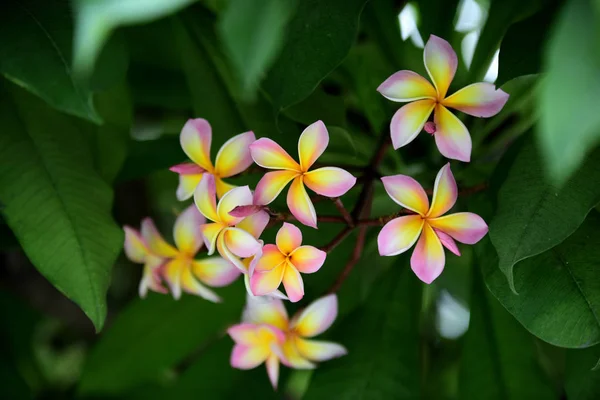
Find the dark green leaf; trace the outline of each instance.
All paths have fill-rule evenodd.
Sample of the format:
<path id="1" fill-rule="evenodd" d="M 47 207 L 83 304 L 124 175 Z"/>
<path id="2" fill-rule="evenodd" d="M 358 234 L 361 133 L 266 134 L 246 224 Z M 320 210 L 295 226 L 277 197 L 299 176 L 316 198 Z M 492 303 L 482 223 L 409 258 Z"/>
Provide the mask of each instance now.
<path id="1" fill-rule="evenodd" d="M 545 56 L 547 75 L 542 83 L 539 99 L 539 107 L 541 115 L 538 133 L 546 167 L 556 183 L 564 183 L 583 161 L 586 155 L 600 140 L 600 115 L 597 111 L 597 105 L 600 101 L 600 53 L 597 46 L 597 40 L 593 39 L 599 32 L 589 0 L 571 0 L 562 11 L 553 36 Z"/>
<path id="2" fill-rule="evenodd" d="M 497 267 L 497 257 L 487 238 L 480 248 L 480 254 L 486 254 L 482 259 L 486 282 L 489 289 L 500 301 L 529 331 L 543 340 L 557 346 L 573 348 L 591 346 L 600 342 L 600 276 L 597 272 L 600 267 L 600 237 L 597 230 L 600 225 L 600 215 L 594 211 L 574 234 L 562 243 L 551 250 L 521 262 L 515 271 L 514 282 L 518 295 L 511 292 L 502 273 Z"/>
<path id="3" fill-rule="evenodd" d="M 490 237 L 499 255 L 499 268 L 507 276 L 510 286 L 514 290 L 513 273 L 513 266 L 520 261 L 541 253 L 559 244 L 576 230 L 583 221 L 588 213 L 600 200 L 600 185 L 593 184 L 600 181 L 600 165 L 597 160 L 600 153 L 594 153 L 573 177 L 560 189 L 546 181 L 541 160 L 531 139 L 521 149 L 498 195 L 498 209 L 490 225 Z"/>
<path id="4" fill-rule="evenodd" d="M 426 42 L 431 34 L 444 38 L 449 39 L 454 31 L 454 24 L 457 14 L 457 9 L 459 4 L 459 0 L 418 0 L 417 3 L 421 12 L 421 23 L 419 27 L 419 31 Z"/>
<path id="5" fill-rule="evenodd" d="M 80 306 L 92 321 L 97 330 L 101 330 L 106 314 L 106 292 L 109 284 L 112 265 L 120 250 L 122 242 L 122 233 L 111 218 L 112 192 L 94 170 L 92 153 L 85 133 L 69 118 L 50 109 L 39 100 L 14 87 L 4 87 L 0 118 L 3 128 L 0 137 L 0 201 L 5 205 L 3 215 L 29 258 L 39 271 L 64 294 Z M 14 102 L 9 94 L 14 94 Z"/>
<path id="6" fill-rule="evenodd" d="M 565 374 L 565 389 L 569 400 L 590 400 L 600 398 L 600 369 L 598 364 L 600 359 L 600 346 L 596 346 L 586 349 L 571 350 L 567 351 Z"/>
<path id="7" fill-rule="evenodd" d="M 317 88 L 312 94 L 302 101 L 288 108 L 284 113 L 285 116 L 306 126 L 311 124 L 318 120 L 322 120 L 327 125 L 336 125 L 342 127 L 346 126 L 346 120 L 344 98 L 341 96 L 335 96 L 327 93 L 321 88 Z"/>
<path id="8" fill-rule="evenodd" d="M 240 318 L 245 291 L 240 281 L 233 285 L 220 291 L 224 302 L 220 304 L 215 304 L 194 296 L 187 295 L 177 301 L 168 296 L 154 294 L 143 300 L 137 300 L 121 313 L 93 349 L 83 372 L 79 390 L 83 394 L 101 394 L 118 393 L 133 388 L 158 376 L 161 372 L 183 360 L 190 352 L 203 346 L 210 340 L 222 335 L 225 328 Z"/>
<path id="9" fill-rule="evenodd" d="M 349 354 L 339 359 L 323 363 L 314 373 L 306 397 L 308 399 L 412 399 L 419 398 L 420 388 L 419 339 L 419 318 L 421 298 L 421 284 L 407 266 L 403 263 L 394 266 L 379 282 L 378 290 L 373 292 L 367 302 L 343 320 L 332 336 L 348 348 Z"/>

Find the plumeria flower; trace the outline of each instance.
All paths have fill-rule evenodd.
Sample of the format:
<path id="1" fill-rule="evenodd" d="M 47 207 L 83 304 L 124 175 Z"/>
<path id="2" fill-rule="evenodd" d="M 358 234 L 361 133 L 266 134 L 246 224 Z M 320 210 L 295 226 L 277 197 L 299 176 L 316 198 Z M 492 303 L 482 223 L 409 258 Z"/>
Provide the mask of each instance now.
<path id="1" fill-rule="evenodd" d="M 344 347 L 336 343 L 311 339 L 327 330 L 333 323 L 337 317 L 338 309 L 337 295 L 331 294 L 316 300 L 303 310 L 299 311 L 290 321 L 286 310 L 282 301 L 278 299 L 272 299 L 266 302 L 248 300 L 243 316 L 243 322 L 255 324 L 266 324 L 274 327 L 285 333 L 285 340 L 283 344 L 283 354 L 280 358 L 285 365 L 297 369 L 311 369 L 316 367 L 315 363 L 343 356 L 348 353 Z"/>
<path id="2" fill-rule="evenodd" d="M 496 89 L 492 83 L 476 83 L 467 86 L 447 97 L 447 92 L 456 71 L 458 62 L 456 54 L 448 42 L 436 36 L 431 35 L 424 49 L 424 65 L 434 85 L 426 79 L 413 71 L 403 70 L 396 72 L 381 84 L 377 90 L 385 97 L 396 102 L 410 102 L 398 110 L 393 117 L 390 126 L 393 147 L 397 149 L 411 143 L 425 126 L 427 132 L 433 134 L 438 148 L 445 157 L 466 162 L 470 161 L 472 143 L 467 127 L 447 108 L 452 108 L 476 117 L 492 117 L 500 111 L 508 100 L 509 95 L 500 89 Z M 433 122 L 427 122 L 432 112 L 434 112 Z"/>
<path id="3" fill-rule="evenodd" d="M 298 145 L 299 163 L 294 160 L 284 149 L 272 140 L 267 138 L 258 139 L 250 146 L 251 156 L 258 165 L 264 168 L 278 170 L 266 173 L 257 185 L 254 195 L 254 204 L 261 205 L 267 205 L 274 200 L 290 181 L 293 181 L 287 195 L 287 203 L 291 212 L 299 222 L 312 227 L 317 228 L 317 219 L 314 207 L 306 190 L 304 184 L 318 194 L 327 197 L 337 197 L 346 193 L 356 183 L 356 178 L 343 169 L 335 167 L 324 167 L 309 171 L 311 167 L 327 148 L 329 141 L 328 131 L 322 121 L 317 121 L 306 128 L 300 136 Z"/>
<path id="4" fill-rule="evenodd" d="M 125 235 L 124 250 L 127 257 L 130 261 L 140 264 L 144 264 L 143 274 L 139 286 L 139 293 L 140 297 L 145 298 L 149 289 L 158 293 L 167 293 L 167 289 L 162 284 L 162 279 L 160 269 L 161 265 L 164 263 L 164 259 L 152 253 L 142 235 L 138 230 L 128 226 L 124 226 Z"/>
<path id="5" fill-rule="evenodd" d="M 212 137 L 212 130 L 210 124 L 204 119 L 189 119 L 181 131 L 180 138 L 181 146 L 185 153 L 192 161 L 191 163 L 184 163 L 173 166 L 170 170 L 179 174 L 179 184 L 176 194 L 178 200 L 185 200 L 191 198 L 203 175 L 208 174 L 212 175 L 215 179 L 217 196 L 221 197 L 231 189 L 235 187 L 223 181 L 222 178 L 227 178 L 235 175 L 247 169 L 252 163 L 249 148 L 250 144 L 255 141 L 255 135 L 251 131 L 236 135 L 223 144 L 216 156 L 214 167 L 211 161 L 210 153 Z"/>
<path id="6" fill-rule="evenodd" d="M 417 214 L 398 217 L 387 223 L 378 235 L 378 245 L 380 256 L 391 256 L 403 253 L 417 243 L 411 258 L 411 267 L 419 279 L 426 283 L 430 283 L 440 275 L 444 267 L 445 261 L 444 246 L 456 255 L 461 256 L 455 240 L 467 244 L 476 244 L 488 231 L 488 227 L 482 218 L 474 213 L 462 212 L 442 216 L 453 207 L 457 199 L 458 192 L 456 183 L 448 163 L 438 172 L 435 182 L 432 202 L 430 207 L 426 193 L 419 183 L 411 177 L 403 175 L 388 176 L 382 178 L 385 189 L 390 197 L 398 204 Z"/>
<path id="7" fill-rule="evenodd" d="M 161 273 L 168 285 L 175 299 L 180 298 L 182 291 L 197 295 L 213 302 L 219 302 L 220 298 L 206 286 L 219 287 L 229 285 L 241 274 L 233 264 L 220 257 L 211 257 L 199 260 L 194 259 L 203 243 L 200 226 L 206 221 L 193 204 L 179 215 L 174 224 L 173 235 L 176 246 L 172 246 L 164 240 L 151 219 L 147 218 L 142 221 L 141 236 L 152 253 L 162 259 Z"/>
<path id="8" fill-rule="evenodd" d="M 314 273 L 320 269 L 326 258 L 327 253 L 309 245 L 302 245 L 302 233 L 296 226 L 284 222 L 276 237 L 276 245 L 270 244 L 265 245 L 262 250 L 262 255 L 255 264 L 250 279 L 250 287 L 254 295 L 264 295 L 274 291 L 283 283 L 290 301 L 297 302 L 304 296 L 304 285 L 300 273 Z"/>

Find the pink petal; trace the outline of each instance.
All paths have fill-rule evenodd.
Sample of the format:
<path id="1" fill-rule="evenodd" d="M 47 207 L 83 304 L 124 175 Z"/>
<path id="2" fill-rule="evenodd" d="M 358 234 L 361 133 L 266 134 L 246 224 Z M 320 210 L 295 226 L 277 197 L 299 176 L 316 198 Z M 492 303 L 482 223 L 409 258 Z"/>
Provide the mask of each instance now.
<path id="1" fill-rule="evenodd" d="M 259 205 L 246 205 L 242 206 L 237 206 L 232 210 L 228 213 L 232 216 L 235 217 L 244 218 L 248 216 L 250 216 L 264 209 L 264 207 Z"/>
<path id="2" fill-rule="evenodd" d="M 202 245 L 203 241 L 202 232 L 200 228 L 207 221 L 201 213 L 200 213 L 195 204 L 191 204 L 179 215 L 174 224 L 173 233 L 175 243 L 180 252 L 181 252 L 192 257 L 196 254 Z"/>
<path id="3" fill-rule="evenodd" d="M 187 121 L 182 130 L 180 136 L 180 143 L 182 148 L 188 157 L 195 163 L 203 169 L 209 171 L 213 169 L 212 163 L 210 159 L 210 151 L 212 136 L 212 130 L 210 124 L 204 119 L 199 118 L 197 119 L 191 119 Z"/>
<path id="4" fill-rule="evenodd" d="M 248 298 L 243 314 L 243 321 L 259 324 L 267 324 L 285 331 L 288 329 L 288 315 L 285 307 L 283 303 L 280 299 L 272 298 Z"/>
<path id="5" fill-rule="evenodd" d="M 343 169 L 335 167 L 324 167 L 306 173 L 303 178 L 305 185 L 318 194 L 328 197 L 338 197 L 343 195 L 349 191 L 356 183 L 356 178 L 351 174 Z"/>
<path id="6" fill-rule="evenodd" d="M 285 263 L 281 263 L 276 267 L 268 271 L 262 272 L 255 271 L 250 278 L 250 285 L 252 292 L 255 296 L 262 296 L 270 293 L 276 290 L 282 282 L 283 276 L 286 268 Z"/>
<path id="7" fill-rule="evenodd" d="M 383 96 L 390 100 L 398 102 L 408 102 L 428 98 L 435 99 L 437 95 L 436 91 L 429 81 L 420 75 L 412 71 L 406 70 L 402 70 L 395 73 L 385 80 L 377 89 Z"/>
<path id="8" fill-rule="evenodd" d="M 458 62 L 457 56 L 449 43 L 445 40 L 433 35 L 431 35 L 425 46 L 424 53 L 424 62 L 426 69 L 436 88 L 440 100 L 445 97 L 450 84 L 454 77 L 457 68 Z"/>
<path id="9" fill-rule="evenodd" d="M 296 269 L 302 273 L 313 273 L 319 270 L 324 263 L 327 256 L 326 252 L 309 245 L 305 245 L 296 248 L 290 255 L 290 262 Z"/>
<path id="10" fill-rule="evenodd" d="M 178 252 L 174 247 L 167 243 L 157 229 L 151 218 L 145 218 L 141 224 L 141 234 L 149 250 L 154 254 L 161 257 L 173 257 L 177 256 Z"/>
<path id="11" fill-rule="evenodd" d="M 171 171 L 177 173 L 181 175 L 195 175 L 202 174 L 207 171 L 195 163 L 182 163 L 173 166 L 168 169 Z"/>
<path id="12" fill-rule="evenodd" d="M 277 389 L 278 384 L 279 370 L 279 360 L 275 354 L 271 354 L 266 361 L 266 368 L 269 379 L 274 389 Z"/>
<path id="13" fill-rule="evenodd" d="M 307 193 L 303 183 L 303 176 L 298 176 L 293 181 L 288 192 L 287 199 L 287 204 L 291 212 L 298 221 L 303 224 L 317 229 L 317 218 L 315 210 L 311 200 Z"/>
<path id="14" fill-rule="evenodd" d="M 290 301 L 294 303 L 300 301 L 304 295 L 304 286 L 302 278 L 298 270 L 292 265 L 290 263 L 286 263 L 286 265 L 282 280 L 284 286 L 288 297 Z"/>
<path id="15" fill-rule="evenodd" d="M 275 171 L 266 173 L 257 184 L 254 194 L 254 203 L 260 205 L 265 205 L 269 204 L 278 196 L 288 183 L 299 174 L 295 171 L 283 170 L 281 171 Z"/>
<path id="16" fill-rule="evenodd" d="M 331 294 L 317 299 L 306 308 L 294 317 L 291 327 L 300 337 L 311 337 L 319 335 L 328 329 L 336 319 L 338 311 L 338 302 L 336 294 Z"/>
<path id="17" fill-rule="evenodd" d="M 259 238 L 270 221 L 270 217 L 268 213 L 264 211 L 260 211 L 256 213 L 246 217 L 240 222 L 236 226 L 236 227 L 244 230 L 249 233 L 257 239 Z"/>
<path id="18" fill-rule="evenodd" d="M 182 272 L 185 267 L 185 262 L 181 259 L 175 258 L 166 263 L 163 269 L 163 276 L 169 287 L 172 295 L 174 299 L 179 299 L 181 296 L 181 278 Z"/>
<path id="19" fill-rule="evenodd" d="M 259 251 L 262 246 L 251 234 L 241 229 L 229 227 L 224 230 L 224 241 L 227 248 L 236 256 L 244 258 L 253 256 Z"/>
<path id="20" fill-rule="evenodd" d="M 436 177 L 433 194 L 432 203 L 427 215 L 429 218 L 434 218 L 444 214 L 454 206 L 458 195 L 458 191 L 455 179 L 450 168 L 450 163 L 447 163 L 441 168 Z"/>
<path id="21" fill-rule="evenodd" d="M 183 270 L 181 276 L 181 283 L 182 289 L 186 292 L 191 294 L 196 295 L 214 303 L 218 303 L 222 301 L 220 297 L 215 293 L 211 290 L 199 282 L 194 276 L 191 269 L 191 265 L 192 264 L 188 263 Z"/>
<path id="22" fill-rule="evenodd" d="M 224 232 L 218 236 L 217 239 L 216 245 L 219 255 L 234 265 L 239 269 L 241 273 L 246 274 L 247 272 L 247 267 L 239 257 L 232 253 L 230 249 L 227 247 L 225 239 L 225 232 Z"/>
<path id="23" fill-rule="evenodd" d="M 223 144 L 216 157 L 215 164 L 215 173 L 219 176 L 225 178 L 238 174 L 248 168 L 253 162 L 250 152 L 250 145 L 256 140 L 254 132 L 250 131 L 235 136 L 233 137 Z"/>
<path id="24" fill-rule="evenodd" d="M 216 190 L 215 179 L 212 174 L 204 174 L 194 193 L 194 202 L 201 213 L 209 220 L 215 222 L 220 222 L 217 211 L 216 198 Z"/>
<path id="25" fill-rule="evenodd" d="M 296 171 L 300 172 L 300 167 L 298 163 L 292 159 L 288 153 L 284 149 L 271 139 L 265 138 L 260 138 L 250 145 L 251 156 L 256 163 L 263 168 L 274 169 L 280 169 Z"/>
<path id="26" fill-rule="evenodd" d="M 252 369 L 263 363 L 266 360 L 270 353 L 269 348 L 264 346 L 251 346 L 235 345 L 231 354 L 230 363 L 232 367 L 244 370 Z"/>
<path id="27" fill-rule="evenodd" d="M 298 146 L 298 150 L 301 170 L 306 172 L 322 154 L 328 146 L 329 140 L 328 132 L 323 122 L 319 120 L 307 127 L 300 136 Z"/>
<path id="28" fill-rule="evenodd" d="M 236 344 L 247 346 L 251 346 L 259 344 L 259 339 L 257 334 L 257 330 L 258 326 L 253 323 L 241 323 L 230 327 L 227 329 L 227 333 L 232 339 Z"/>
<path id="29" fill-rule="evenodd" d="M 439 230 L 434 229 L 435 232 L 443 246 L 456 255 L 459 256 L 461 255 L 460 251 L 457 246 L 454 240 L 450 236 L 443 232 Z"/>
<path id="30" fill-rule="evenodd" d="M 277 267 L 286 261 L 286 257 L 281 252 L 277 246 L 272 244 L 268 244 L 263 246 L 262 251 L 262 255 L 256 263 L 254 267 L 254 271 L 261 272 L 269 271 Z"/>
<path id="31" fill-rule="evenodd" d="M 242 187 L 237 187 L 227 192 L 220 200 L 217 207 L 217 213 L 219 218 L 219 222 L 229 226 L 235 225 L 242 221 L 243 218 L 235 217 L 229 214 L 237 206 L 252 205 L 252 194 L 248 186 L 244 186 Z"/>
<path id="32" fill-rule="evenodd" d="M 141 279 L 138 292 L 141 298 L 145 298 L 148 290 L 151 290 L 158 293 L 166 294 L 168 291 L 162 284 L 162 273 L 161 271 L 164 264 L 164 259 L 148 254 L 145 262 L 142 279 Z"/>
<path id="33" fill-rule="evenodd" d="M 473 116 L 486 118 L 491 117 L 499 113 L 506 103 L 509 97 L 507 93 L 500 89 L 496 89 L 494 85 L 490 83 L 474 83 L 463 88 L 442 101 L 445 106 L 459 110 Z"/>
<path id="34" fill-rule="evenodd" d="M 219 235 L 224 228 L 223 224 L 217 223 L 207 223 L 209 224 L 204 224 L 200 226 L 200 230 L 206 247 L 208 251 L 208 255 L 212 255 L 214 253 L 215 249 L 216 242 Z"/>
<path id="35" fill-rule="evenodd" d="M 285 341 L 283 345 L 283 349 L 284 357 L 282 357 L 282 361 L 288 366 L 294 369 L 313 369 L 317 366 L 312 363 L 301 355 L 298 350 L 296 346 L 296 342 L 295 338 L 291 337 Z"/>
<path id="36" fill-rule="evenodd" d="M 462 243 L 469 244 L 475 244 L 488 233 L 488 227 L 484 220 L 479 216 L 473 213 L 465 212 L 461 212 L 437 218 L 429 219 L 428 221 L 431 225 L 433 227 L 449 235 L 454 239 Z"/>
<path id="37" fill-rule="evenodd" d="M 124 226 L 125 235 L 124 248 L 125 253 L 128 259 L 136 263 L 142 263 L 144 262 L 149 251 L 146 244 L 143 239 L 140 232 L 128 226 Z"/>
<path id="38" fill-rule="evenodd" d="M 434 135 L 437 146 L 441 154 L 450 159 L 454 159 L 465 162 L 469 162 L 470 160 L 472 145 L 471 138 L 467 129 L 463 123 L 453 114 L 443 106 L 438 104 L 435 111 L 434 120 L 436 127 L 436 132 Z"/>
<path id="39" fill-rule="evenodd" d="M 443 270 L 445 262 L 445 256 L 442 245 L 437 235 L 429 224 L 424 224 L 423 231 L 412 255 L 411 260 L 411 267 L 413 271 L 419 279 L 428 284 L 434 281 L 440 275 Z"/>
<path id="40" fill-rule="evenodd" d="M 282 254 L 288 255 L 301 245 L 302 241 L 302 234 L 299 228 L 292 224 L 284 222 L 282 227 L 279 230 L 276 236 L 276 241 L 277 247 Z"/>
<path id="41" fill-rule="evenodd" d="M 311 361 L 316 362 L 326 361 L 331 359 L 338 358 L 347 354 L 348 352 L 346 348 L 336 343 L 324 341 L 311 340 L 296 338 L 295 341 L 296 347 L 301 356 Z"/>
<path id="42" fill-rule="evenodd" d="M 415 215 L 409 215 L 396 218 L 390 221 L 383 227 L 378 236 L 378 248 L 380 256 L 391 256 L 400 254 L 412 247 L 419 237 L 421 233 L 424 222 L 421 216 Z"/>
<path id="43" fill-rule="evenodd" d="M 203 174 L 199 174 L 189 175 L 179 174 L 179 182 L 178 186 L 176 190 L 176 196 L 177 200 L 182 201 L 186 200 L 190 198 L 194 195 L 195 190 L 202 178 Z"/>
<path id="44" fill-rule="evenodd" d="M 402 147 L 413 141 L 422 130 L 430 115 L 435 106 L 435 101 L 428 99 L 423 100 L 418 100 L 407 104 L 400 108 L 394 115 L 391 121 L 390 128 L 392 143 L 395 150 Z"/>
<path id="45" fill-rule="evenodd" d="M 221 287 L 229 285 L 238 278 L 241 273 L 233 264 L 221 257 L 211 257 L 198 260 L 194 260 L 192 264 L 192 271 L 199 280 L 212 287 Z"/>
<path id="46" fill-rule="evenodd" d="M 419 183 L 414 179 L 405 175 L 394 175 L 394 176 L 381 177 L 382 182 L 387 193 L 395 202 L 401 206 L 424 216 L 429 211 L 429 201 L 425 191 Z"/>

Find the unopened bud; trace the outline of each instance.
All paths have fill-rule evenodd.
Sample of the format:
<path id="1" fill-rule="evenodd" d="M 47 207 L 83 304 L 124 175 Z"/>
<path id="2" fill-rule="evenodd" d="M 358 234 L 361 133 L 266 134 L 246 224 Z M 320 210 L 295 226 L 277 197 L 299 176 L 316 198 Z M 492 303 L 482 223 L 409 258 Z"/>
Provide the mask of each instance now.
<path id="1" fill-rule="evenodd" d="M 434 122 L 430 121 L 427 121 L 424 126 L 424 130 L 428 133 L 432 135 L 435 134 L 436 130 L 436 126 Z"/>

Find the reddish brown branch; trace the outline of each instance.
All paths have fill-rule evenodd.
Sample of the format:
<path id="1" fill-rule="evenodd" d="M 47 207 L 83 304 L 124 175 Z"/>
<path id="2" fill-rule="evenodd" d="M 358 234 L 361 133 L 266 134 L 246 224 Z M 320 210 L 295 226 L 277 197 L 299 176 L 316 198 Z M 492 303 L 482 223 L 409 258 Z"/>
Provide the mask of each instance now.
<path id="1" fill-rule="evenodd" d="M 334 204 L 342 216 L 348 226 L 353 227 L 354 227 L 354 222 L 349 212 L 347 211 L 340 198 L 336 198 L 332 198 L 332 200 Z"/>
<path id="2" fill-rule="evenodd" d="M 337 235 L 326 245 L 320 248 L 322 250 L 328 253 L 330 252 L 336 247 L 348 236 L 349 236 L 353 229 L 352 227 L 346 227 Z"/>
<path id="3" fill-rule="evenodd" d="M 357 263 L 360 259 L 362 252 L 364 248 L 367 230 L 367 226 L 359 227 L 359 232 L 357 237 L 356 244 L 353 250 L 351 257 L 348 261 L 344 268 L 333 284 L 328 291 L 328 293 L 333 293 L 337 292 L 352 270 Z"/>

